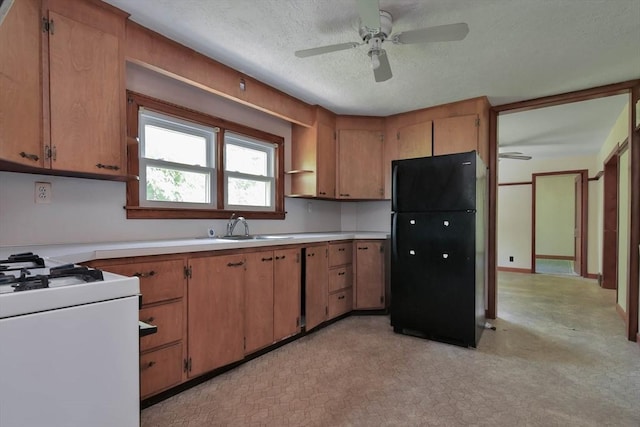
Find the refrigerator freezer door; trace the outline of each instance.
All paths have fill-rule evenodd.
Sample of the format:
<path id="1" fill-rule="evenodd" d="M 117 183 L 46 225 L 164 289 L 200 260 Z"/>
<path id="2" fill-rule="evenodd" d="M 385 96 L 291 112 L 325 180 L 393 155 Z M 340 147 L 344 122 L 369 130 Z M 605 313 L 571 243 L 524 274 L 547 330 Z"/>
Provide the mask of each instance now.
<path id="1" fill-rule="evenodd" d="M 392 161 L 392 210 L 397 212 L 476 210 L 476 168 L 478 161 L 475 151 L 456 154 Z"/>
<path id="2" fill-rule="evenodd" d="M 391 324 L 397 332 L 406 329 L 418 332 L 431 339 L 469 346 L 476 346 L 475 293 L 475 212 L 421 212 L 417 213 L 394 213 L 392 235 Z"/>

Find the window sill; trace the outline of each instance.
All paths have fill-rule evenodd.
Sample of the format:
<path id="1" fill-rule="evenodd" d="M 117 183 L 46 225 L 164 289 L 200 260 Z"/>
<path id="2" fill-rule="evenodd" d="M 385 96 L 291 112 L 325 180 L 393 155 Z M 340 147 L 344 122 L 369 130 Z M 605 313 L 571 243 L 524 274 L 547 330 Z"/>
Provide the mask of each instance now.
<path id="1" fill-rule="evenodd" d="M 222 210 L 196 209 L 158 208 L 150 207 L 128 206 L 123 206 L 127 213 L 127 219 L 229 219 L 234 212 L 238 216 L 242 216 L 248 219 L 269 219 L 280 220 L 285 219 L 286 212 L 282 211 L 269 212 L 257 211 L 244 211 L 236 210 L 232 211 Z"/>

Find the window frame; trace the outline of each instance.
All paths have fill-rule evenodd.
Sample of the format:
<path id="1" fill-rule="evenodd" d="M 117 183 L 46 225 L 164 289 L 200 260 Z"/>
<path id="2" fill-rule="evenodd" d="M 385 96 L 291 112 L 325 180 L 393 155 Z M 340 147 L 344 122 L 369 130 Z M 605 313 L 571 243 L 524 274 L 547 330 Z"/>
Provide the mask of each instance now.
<path id="1" fill-rule="evenodd" d="M 171 103 L 127 90 L 127 163 L 128 173 L 136 178 L 127 181 L 127 203 L 125 207 L 128 219 L 228 219 L 233 213 L 251 219 L 284 219 L 284 137 L 268 133 Z M 211 184 L 216 186 L 215 191 L 216 197 L 211 206 L 203 207 L 199 204 L 181 204 L 174 206 L 168 205 L 164 202 L 148 204 L 141 201 L 141 186 L 146 184 L 142 179 L 141 168 L 145 165 L 140 160 L 139 125 L 139 108 L 166 116 L 174 117 L 180 122 L 218 129 L 213 152 L 215 177 L 212 177 Z M 256 210 L 255 208 L 230 206 L 225 209 L 226 197 L 226 183 L 224 163 L 224 136 L 226 131 L 251 139 L 273 145 L 273 177 L 274 181 L 273 210 Z M 246 175 L 253 179 L 254 175 Z"/>

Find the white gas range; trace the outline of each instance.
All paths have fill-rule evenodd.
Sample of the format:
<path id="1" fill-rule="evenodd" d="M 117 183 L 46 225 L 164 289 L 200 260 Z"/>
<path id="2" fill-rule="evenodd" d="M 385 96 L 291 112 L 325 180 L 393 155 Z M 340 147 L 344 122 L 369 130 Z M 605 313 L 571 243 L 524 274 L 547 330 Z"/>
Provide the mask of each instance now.
<path id="1" fill-rule="evenodd" d="M 0 427 L 35 426 L 101 426 L 139 426 L 139 372 L 138 355 L 139 349 L 138 310 L 139 280 L 134 277 L 126 277 L 76 265 L 64 264 L 29 253 L 13 255 L 0 261 Z"/>

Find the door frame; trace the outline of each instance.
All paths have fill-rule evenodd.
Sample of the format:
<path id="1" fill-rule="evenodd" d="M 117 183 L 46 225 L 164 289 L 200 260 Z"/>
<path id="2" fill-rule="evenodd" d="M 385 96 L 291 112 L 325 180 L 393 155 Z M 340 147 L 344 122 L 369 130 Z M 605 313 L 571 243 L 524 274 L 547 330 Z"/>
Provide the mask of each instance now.
<path id="1" fill-rule="evenodd" d="M 620 147 L 617 143 L 616 145 L 605 161 L 603 167 L 603 218 L 602 241 L 602 276 L 600 286 L 606 289 L 616 289 L 616 300 L 617 302 L 618 285 L 617 281 L 618 265 L 618 209 L 619 197 L 618 193 L 619 189 L 619 163 Z M 611 222 L 615 224 L 615 234 L 607 233 L 608 226 Z"/>
<path id="2" fill-rule="evenodd" d="M 580 175 L 581 179 L 581 204 L 580 208 L 581 224 L 580 254 L 582 261 L 579 274 L 583 277 L 587 277 L 587 241 L 588 201 L 588 170 L 583 169 L 579 170 L 571 170 L 535 173 L 532 174 L 532 212 L 531 216 L 532 220 L 531 255 L 531 273 L 535 274 L 536 252 L 536 182 L 537 178 L 544 176 L 571 175 Z"/>
<path id="3" fill-rule="evenodd" d="M 640 98 L 640 79 L 623 82 L 518 102 L 492 107 L 489 113 L 489 202 L 488 215 L 489 219 L 488 234 L 487 319 L 495 319 L 497 314 L 497 224 L 498 162 L 498 119 L 499 115 L 576 102 L 622 94 L 629 95 L 629 128 L 628 132 L 630 155 L 630 215 L 631 221 L 630 228 L 629 267 L 627 301 L 628 306 L 627 338 L 632 341 L 640 340 L 640 334 L 638 330 L 638 296 L 640 291 L 639 280 L 640 210 L 640 127 L 636 122 L 636 104 Z"/>

